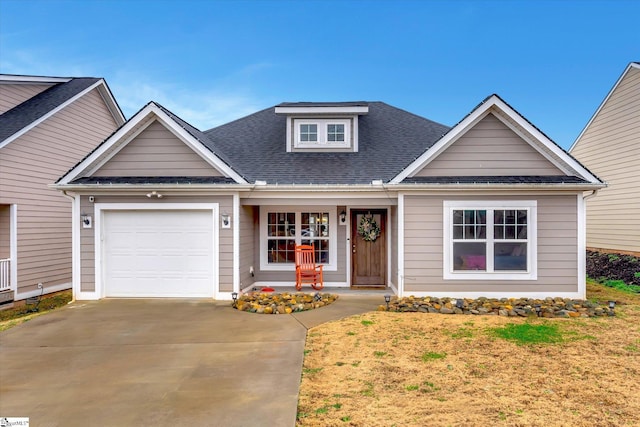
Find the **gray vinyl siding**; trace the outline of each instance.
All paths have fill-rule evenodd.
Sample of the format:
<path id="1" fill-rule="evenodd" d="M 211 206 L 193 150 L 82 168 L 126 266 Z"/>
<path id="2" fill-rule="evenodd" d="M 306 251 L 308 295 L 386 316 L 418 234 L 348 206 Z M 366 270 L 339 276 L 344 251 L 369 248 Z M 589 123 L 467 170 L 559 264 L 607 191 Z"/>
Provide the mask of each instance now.
<path id="1" fill-rule="evenodd" d="M 6 205 L 2 205 L 0 208 L 0 259 L 4 259 L 9 258 L 10 254 L 10 206 Z"/>
<path id="2" fill-rule="evenodd" d="M 405 293 L 409 295 L 413 292 L 501 292 L 506 294 L 516 292 L 578 292 L 577 259 L 577 194 L 561 195 L 483 196 L 449 197 L 424 195 L 405 196 L 404 285 Z M 537 200 L 537 280 L 530 281 L 462 280 L 443 280 L 443 204 L 444 200 Z"/>
<path id="3" fill-rule="evenodd" d="M 529 144 L 493 115 L 489 114 L 422 169 L 415 176 L 488 176 L 531 175 L 562 175 L 563 173 Z"/>
<path id="4" fill-rule="evenodd" d="M 117 128 L 116 122 L 96 89 L 77 100 L 17 139 L 0 149 L 0 204 L 17 204 L 18 288 L 21 292 L 36 290 L 37 283 L 42 282 L 46 287 L 71 283 L 71 202 L 59 192 L 48 187 L 53 183 Z"/>
<path id="5" fill-rule="evenodd" d="M 221 174 L 159 122 L 154 121 L 97 171 L 93 176 L 223 176 Z"/>
<path id="6" fill-rule="evenodd" d="M 104 196 L 97 193 L 92 193 L 95 198 L 95 203 L 126 204 L 147 202 L 151 204 L 160 205 L 167 203 L 174 204 L 187 203 L 219 203 L 219 213 L 226 212 L 233 212 L 233 196 L 193 196 L 185 197 L 173 196 L 151 201 L 142 196 Z M 233 228 L 236 224 L 232 224 L 232 228 L 226 229 L 219 228 L 213 232 L 219 237 L 219 268 L 218 272 L 219 282 L 219 290 L 223 292 L 231 292 L 233 288 Z M 80 228 L 81 278 L 81 291 L 86 292 L 93 292 L 95 288 L 95 227 L 90 229 Z M 94 214 L 94 205 L 88 201 L 88 195 L 82 195 L 81 200 L 81 212 Z"/>
<path id="7" fill-rule="evenodd" d="M 250 273 L 250 267 L 257 269 L 259 265 L 259 259 L 256 263 L 253 256 L 255 249 L 254 237 L 258 232 L 258 208 L 251 206 L 241 206 L 239 222 L 240 230 L 240 246 L 239 250 L 240 254 L 240 290 L 253 284 L 255 279 Z"/>
<path id="8" fill-rule="evenodd" d="M 587 247 L 640 253 L 640 69 L 630 68 L 573 148 L 571 154 L 609 185 L 607 188 L 601 189 L 596 196 L 587 200 Z"/>
<path id="9" fill-rule="evenodd" d="M 48 84 L 0 83 L 0 115 L 47 89 L 54 84 Z"/>

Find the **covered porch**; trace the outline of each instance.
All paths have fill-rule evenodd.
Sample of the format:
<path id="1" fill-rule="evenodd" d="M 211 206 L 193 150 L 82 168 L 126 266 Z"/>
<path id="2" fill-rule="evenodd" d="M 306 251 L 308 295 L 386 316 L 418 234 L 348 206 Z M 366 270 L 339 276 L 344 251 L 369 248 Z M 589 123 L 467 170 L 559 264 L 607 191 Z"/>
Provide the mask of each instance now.
<path id="1" fill-rule="evenodd" d="M 295 246 L 302 244 L 313 244 L 316 249 L 316 263 L 323 264 L 324 292 L 351 294 L 397 294 L 397 199 L 356 195 L 335 197 L 329 193 L 311 193 L 307 192 L 296 197 L 289 195 L 277 197 L 240 197 L 240 205 L 238 213 L 239 253 L 239 292 L 258 291 L 263 288 L 272 288 L 277 292 L 295 292 Z M 309 286 L 304 286 L 303 292 L 316 292 Z"/>

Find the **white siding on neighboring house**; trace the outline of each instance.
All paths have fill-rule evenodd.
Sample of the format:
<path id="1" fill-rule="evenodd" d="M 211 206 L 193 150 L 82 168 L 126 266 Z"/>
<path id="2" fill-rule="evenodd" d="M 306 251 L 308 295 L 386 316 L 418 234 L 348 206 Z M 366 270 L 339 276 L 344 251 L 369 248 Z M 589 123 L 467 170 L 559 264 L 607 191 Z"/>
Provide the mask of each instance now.
<path id="1" fill-rule="evenodd" d="M 498 196 L 484 195 L 454 196 L 428 195 L 405 195 L 404 280 L 405 295 L 409 295 L 413 292 L 462 292 L 497 292 L 508 295 L 518 292 L 540 293 L 561 292 L 569 293 L 578 291 L 577 254 L 577 210 L 576 195 L 544 195 Z M 471 280 L 443 280 L 443 204 L 444 200 L 537 200 L 537 280 Z"/>
<path id="2" fill-rule="evenodd" d="M 572 148 L 571 154 L 608 184 L 607 188 L 601 189 L 596 196 L 587 200 L 587 246 L 591 248 L 640 253 L 640 69 L 631 67 L 609 96 Z"/>
<path id="3" fill-rule="evenodd" d="M 92 175 L 97 177 L 114 176 L 207 176 L 223 176 L 221 174 L 159 122 L 155 121 L 145 129 L 101 167 Z"/>
<path id="4" fill-rule="evenodd" d="M 54 84 L 45 84 L 37 83 L 39 84 L 9 83 L 0 83 L 0 115 L 47 89 Z"/>
<path id="5" fill-rule="evenodd" d="M 414 176 L 482 176 L 563 175 L 561 171 L 512 130 L 492 114 L 489 114 L 462 136 Z"/>
<path id="6" fill-rule="evenodd" d="M 47 287 L 71 283 L 71 202 L 57 191 L 48 187 L 86 155 L 91 150 L 114 131 L 117 125 L 96 88 L 7 145 L 0 150 L 0 204 L 18 204 L 17 226 L 18 231 L 18 293 L 35 290 L 37 283 L 42 282 Z"/>

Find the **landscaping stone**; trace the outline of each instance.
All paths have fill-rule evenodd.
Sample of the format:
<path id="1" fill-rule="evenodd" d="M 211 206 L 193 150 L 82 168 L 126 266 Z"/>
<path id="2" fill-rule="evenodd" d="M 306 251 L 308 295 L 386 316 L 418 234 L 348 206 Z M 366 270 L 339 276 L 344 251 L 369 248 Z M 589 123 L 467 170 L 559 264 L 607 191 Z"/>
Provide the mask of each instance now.
<path id="1" fill-rule="evenodd" d="M 314 294 L 300 293 L 282 293 L 250 292 L 239 297 L 237 301 L 232 304 L 233 307 L 241 311 L 263 314 L 289 314 L 296 312 L 304 311 L 322 307 L 332 303 L 339 297 L 334 294 L 326 294 L 318 293 Z M 385 311 L 387 306 L 382 306 Z"/>
<path id="2" fill-rule="evenodd" d="M 556 297 L 543 299 L 515 298 L 490 299 L 485 297 L 480 297 L 476 299 L 463 299 L 462 304 L 463 309 L 458 308 L 456 298 L 445 298 L 427 297 L 417 298 L 413 296 L 392 299 L 388 308 L 382 304 L 378 311 L 438 313 L 443 314 L 493 315 L 513 317 L 575 318 L 584 317 L 595 317 L 615 315 L 615 311 L 610 310 L 607 304 L 602 306 L 595 302 Z M 535 309 L 539 307 L 539 315 Z"/>

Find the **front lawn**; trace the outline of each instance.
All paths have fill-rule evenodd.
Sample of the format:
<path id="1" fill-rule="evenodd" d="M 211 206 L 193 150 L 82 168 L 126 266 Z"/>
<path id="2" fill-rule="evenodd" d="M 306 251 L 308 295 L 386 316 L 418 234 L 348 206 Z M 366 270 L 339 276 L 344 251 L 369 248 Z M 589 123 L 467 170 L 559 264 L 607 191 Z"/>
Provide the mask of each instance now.
<path id="1" fill-rule="evenodd" d="M 50 295 L 44 295 L 41 300 L 36 309 L 35 305 L 27 305 L 22 302 L 18 306 L 8 309 L 0 310 L 0 332 L 27 321 L 34 317 L 38 316 L 60 307 L 64 306 L 70 302 L 72 298 L 72 291 L 70 290 Z"/>
<path id="2" fill-rule="evenodd" d="M 318 326 L 308 332 L 298 410 L 297 426 L 460 426 L 481 425 L 528 426 L 640 426 L 640 294 L 622 291 L 590 281 L 587 296 L 604 304 L 610 300 L 617 300 L 616 317 L 553 319 L 413 313 L 373 312 Z"/>

